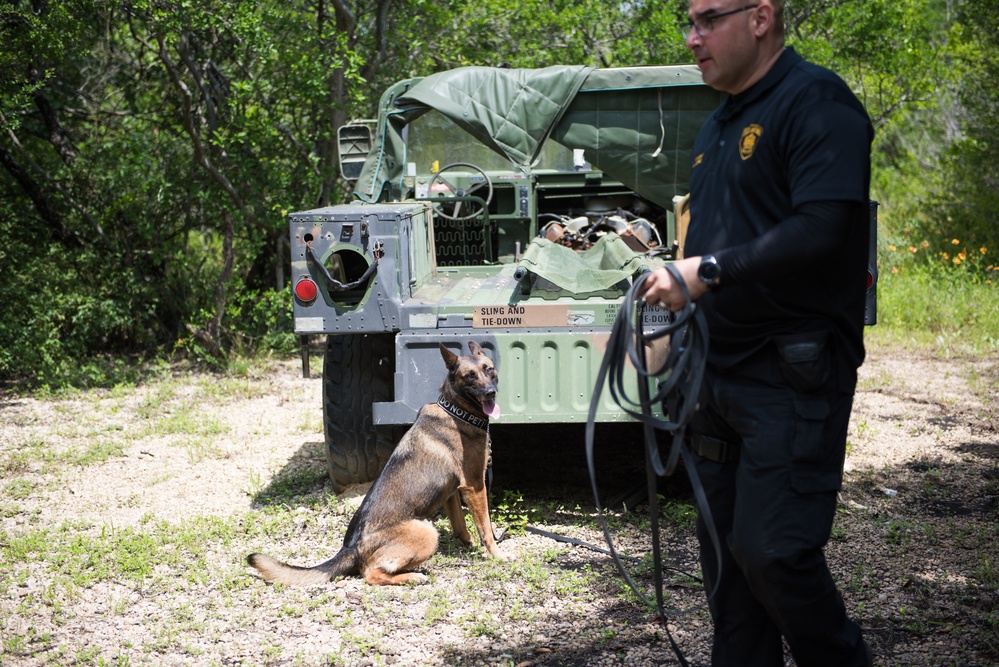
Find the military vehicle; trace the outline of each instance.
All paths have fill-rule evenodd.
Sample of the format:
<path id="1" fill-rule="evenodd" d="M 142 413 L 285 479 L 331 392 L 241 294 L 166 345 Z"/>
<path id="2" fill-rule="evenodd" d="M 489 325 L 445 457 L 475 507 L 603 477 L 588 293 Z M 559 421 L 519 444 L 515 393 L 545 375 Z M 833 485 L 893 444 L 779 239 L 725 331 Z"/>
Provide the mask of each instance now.
<path id="1" fill-rule="evenodd" d="M 467 67 L 398 82 L 381 95 L 377 120 L 352 122 L 338 133 L 342 176 L 354 184 L 354 202 L 290 214 L 290 231 L 295 332 L 303 337 L 327 336 L 323 370 L 323 416 L 329 474 L 335 490 L 374 479 L 421 405 L 435 401 L 444 374 L 437 343 L 467 350 L 467 341 L 477 341 L 497 363 L 503 424 L 561 424 L 585 421 L 606 341 L 627 288 L 636 275 L 681 256 L 692 144 L 699 128 L 723 96 L 705 85 L 696 66 L 657 66 L 601 69 L 560 66 L 537 69 Z M 605 392 L 595 418 L 603 423 L 630 420 Z M 646 326 L 662 325 L 670 313 L 653 309 L 644 313 Z"/>

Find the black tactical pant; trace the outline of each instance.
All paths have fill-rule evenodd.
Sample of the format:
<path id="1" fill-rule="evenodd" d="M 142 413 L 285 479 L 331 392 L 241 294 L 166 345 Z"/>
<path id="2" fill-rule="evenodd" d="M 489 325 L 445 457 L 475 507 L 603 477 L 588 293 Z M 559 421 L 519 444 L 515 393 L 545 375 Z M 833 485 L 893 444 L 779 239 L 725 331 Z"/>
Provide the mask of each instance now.
<path id="1" fill-rule="evenodd" d="M 785 638 L 799 667 L 825 666 L 847 667 L 869 665 L 869 656 L 858 626 L 846 616 L 844 604 L 826 564 L 823 549 L 830 535 L 842 475 L 847 429 L 854 394 L 837 391 L 835 379 L 822 369 L 811 379 L 812 369 L 789 368 L 773 344 L 732 370 L 708 369 L 701 409 L 692 420 L 690 441 L 721 545 L 721 571 L 703 516 L 697 526 L 707 590 L 718 589 L 708 604 L 714 621 L 713 666 L 776 667 L 784 664 L 781 637 Z"/>

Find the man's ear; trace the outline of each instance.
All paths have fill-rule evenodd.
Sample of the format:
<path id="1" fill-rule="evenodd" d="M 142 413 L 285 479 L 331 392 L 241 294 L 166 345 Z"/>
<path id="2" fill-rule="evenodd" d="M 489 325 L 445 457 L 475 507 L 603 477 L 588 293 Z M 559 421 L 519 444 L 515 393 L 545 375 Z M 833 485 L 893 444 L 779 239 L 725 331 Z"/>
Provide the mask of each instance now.
<path id="1" fill-rule="evenodd" d="M 762 37 L 774 29 L 774 18 L 775 14 L 773 6 L 765 0 L 762 0 L 757 8 L 753 9 L 754 33 L 757 38 Z"/>

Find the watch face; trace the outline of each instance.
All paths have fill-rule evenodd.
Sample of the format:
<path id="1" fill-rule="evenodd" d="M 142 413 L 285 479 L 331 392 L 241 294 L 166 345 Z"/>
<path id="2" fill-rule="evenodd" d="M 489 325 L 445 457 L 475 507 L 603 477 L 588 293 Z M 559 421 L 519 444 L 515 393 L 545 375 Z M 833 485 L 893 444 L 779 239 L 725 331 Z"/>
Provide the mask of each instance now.
<path id="1" fill-rule="evenodd" d="M 711 257 L 701 261 L 698 270 L 698 277 L 704 282 L 709 285 L 717 283 L 720 277 L 720 267 L 715 259 Z"/>

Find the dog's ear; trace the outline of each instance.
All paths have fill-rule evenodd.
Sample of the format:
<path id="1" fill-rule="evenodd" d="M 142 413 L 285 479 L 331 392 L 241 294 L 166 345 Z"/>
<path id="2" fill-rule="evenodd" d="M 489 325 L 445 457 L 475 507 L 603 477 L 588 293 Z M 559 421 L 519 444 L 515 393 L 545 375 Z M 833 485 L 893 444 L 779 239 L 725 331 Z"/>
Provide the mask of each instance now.
<path id="1" fill-rule="evenodd" d="M 443 343 L 439 343 L 440 352 L 447 368 L 450 371 L 455 367 L 458 361 L 458 356 L 449 350 Z"/>
<path id="2" fill-rule="evenodd" d="M 469 344 L 468 344 L 470 352 L 473 356 L 481 356 L 485 355 L 485 354 L 481 347 L 477 343 L 473 341 L 469 341 Z"/>

